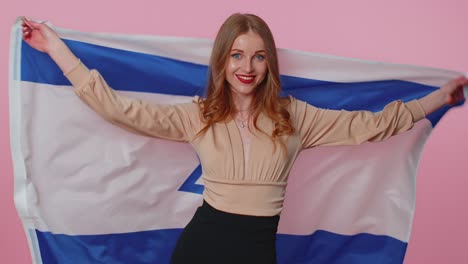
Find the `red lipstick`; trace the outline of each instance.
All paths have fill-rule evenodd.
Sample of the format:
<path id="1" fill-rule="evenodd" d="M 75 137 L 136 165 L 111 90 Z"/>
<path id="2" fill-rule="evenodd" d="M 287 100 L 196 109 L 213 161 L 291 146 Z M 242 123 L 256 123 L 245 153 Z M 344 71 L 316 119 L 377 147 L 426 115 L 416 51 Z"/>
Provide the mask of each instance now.
<path id="1" fill-rule="evenodd" d="M 245 84 L 249 84 L 253 83 L 255 79 L 255 75 L 238 75 L 236 74 L 237 79 L 241 82 Z"/>

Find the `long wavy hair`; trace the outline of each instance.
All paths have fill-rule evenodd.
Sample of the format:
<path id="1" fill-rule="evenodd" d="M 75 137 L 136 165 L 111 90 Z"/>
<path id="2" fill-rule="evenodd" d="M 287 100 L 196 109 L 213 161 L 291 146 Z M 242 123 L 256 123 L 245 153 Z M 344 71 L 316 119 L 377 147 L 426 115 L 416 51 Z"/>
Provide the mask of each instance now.
<path id="1" fill-rule="evenodd" d="M 209 68 L 209 75 L 206 98 L 199 101 L 201 112 L 201 117 L 205 124 L 198 134 L 199 135 L 205 133 L 214 123 L 232 120 L 236 112 L 234 105 L 230 88 L 226 78 L 226 67 L 232 46 L 236 38 L 240 35 L 252 31 L 260 36 L 264 42 L 266 54 L 267 72 L 265 78 L 254 90 L 254 97 L 250 108 L 254 127 L 258 130 L 266 134 L 267 133 L 258 128 L 257 121 L 259 114 L 263 112 L 274 122 L 275 127 L 270 137 L 274 143 L 278 141 L 284 147 L 281 136 L 293 134 L 294 130 L 290 120 L 290 114 L 287 110 L 287 107 L 290 102 L 289 98 L 283 98 L 279 97 L 281 87 L 277 54 L 276 47 L 273 36 L 267 24 L 258 16 L 251 14 L 241 14 L 237 13 L 230 16 L 223 24 L 217 34 L 212 51 Z"/>

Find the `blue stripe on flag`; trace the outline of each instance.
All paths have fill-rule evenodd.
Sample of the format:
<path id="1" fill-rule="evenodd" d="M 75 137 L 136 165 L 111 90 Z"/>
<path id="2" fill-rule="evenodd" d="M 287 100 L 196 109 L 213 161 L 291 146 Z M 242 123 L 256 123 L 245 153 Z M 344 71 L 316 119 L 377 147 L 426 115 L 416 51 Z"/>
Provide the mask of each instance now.
<path id="1" fill-rule="evenodd" d="M 70 49 L 90 68 L 98 69 L 105 78 L 107 83 L 112 87 L 117 90 L 148 92 L 178 95 L 194 95 L 203 90 L 205 86 L 207 74 L 207 67 L 202 65 L 185 62 L 153 55 L 100 46 L 76 41 L 64 40 Z M 21 70 L 21 80 L 39 83 L 58 85 L 70 85 L 58 67 L 48 55 L 37 51 L 33 49 L 23 41 L 22 45 Z"/>
<path id="2" fill-rule="evenodd" d="M 319 230 L 311 235 L 304 235 L 304 236 L 280 234 L 277 238 L 278 258 L 278 263 L 285 263 L 306 264 L 310 263 L 327 264 L 350 264 L 403 263 L 404 256 L 408 244 L 388 236 L 382 236 L 367 234 L 360 234 L 348 236 L 333 233 L 327 231 Z"/>
<path id="3" fill-rule="evenodd" d="M 118 234 L 88 235 L 73 236 L 40 231 L 36 230 L 37 238 L 39 242 L 43 263 L 51 264 L 58 263 L 107 263 L 111 264 L 122 263 L 142 264 L 147 263 L 169 263 L 170 256 L 183 229 L 168 229 L 164 230 L 158 230 Z M 313 234 L 301 236 L 277 234 L 278 264 L 285 264 L 313 263 L 322 264 L 345 264 L 402 263 L 407 246 L 407 244 L 391 237 L 366 234 L 360 234 L 349 236 L 337 234 L 325 231 L 318 231 Z"/>
<path id="4" fill-rule="evenodd" d="M 110 86 L 117 90 L 156 93 L 188 96 L 203 95 L 204 90 L 207 79 L 208 66 L 148 54 L 111 48 L 72 40 L 64 40 L 70 48 L 89 68 L 98 69 Z M 398 99 L 406 102 L 415 99 L 420 98 L 439 87 L 430 86 L 406 81 L 394 80 L 347 83 L 337 83 L 282 75 L 283 95 L 291 95 L 297 98 L 315 106 L 328 109 L 365 110 L 376 112 L 382 110 L 387 103 Z M 21 80 L 31 82 L 58 85 L 71 85 L 57 66 L 48 55 L 37 51 L 33 49 L 23 41 L 22 46 L 21 67 Z M 445 107 L 427 117 L 434 126 L 450 107 Z"/>

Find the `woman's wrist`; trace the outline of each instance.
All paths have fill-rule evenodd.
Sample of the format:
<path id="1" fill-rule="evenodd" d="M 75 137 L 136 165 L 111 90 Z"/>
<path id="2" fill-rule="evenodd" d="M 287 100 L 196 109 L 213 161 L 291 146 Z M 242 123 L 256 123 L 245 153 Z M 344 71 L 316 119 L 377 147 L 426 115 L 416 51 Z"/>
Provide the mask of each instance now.
<path id="1" fill-rule="evenodd" d="M 447 101 L 449 94 L 444 89 L 440 88 L 420 99 L 418 100 L 421 104 L 427 115 L 434 112 L 447 103 Z"/>
<path id="2" fill-rule="evenodd" d="M 55 56 L 59 56 L 59 54 L 64 52 L 67 48 L 65 44 L 61 39 L 57 37 L 56 39 L 52 40 L 51 41 L 49 47 L 46 51 L 48 55 L 52 57 Z"/>
<path id="3" fill-rule="evenodd" d="M 64 73 L 70 72 L 77 65 L 78 59 L 61 39 L 58 39 L 58 41 L 51 44 L 50 50 L 48 52 L 49 55 L 55 62 Z"/>

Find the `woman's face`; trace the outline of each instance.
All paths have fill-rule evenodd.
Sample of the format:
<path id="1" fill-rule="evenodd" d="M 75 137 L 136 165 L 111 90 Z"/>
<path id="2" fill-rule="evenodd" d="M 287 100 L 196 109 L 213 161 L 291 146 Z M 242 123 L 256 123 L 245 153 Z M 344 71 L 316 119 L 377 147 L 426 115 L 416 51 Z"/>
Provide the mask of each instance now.
<path id="1" fill-rule="evenodd" d="M 226 66 L 226 79 L 230 86 L 231 92 L 243 96 L 252 95 L 256 87 L 262 82 L 266 75 L 267 71 L 266 53 L 264 43 L 261 37 L 256 33 L 249 31 L 249 32 L 238 36 L 233 43 Z"/>

